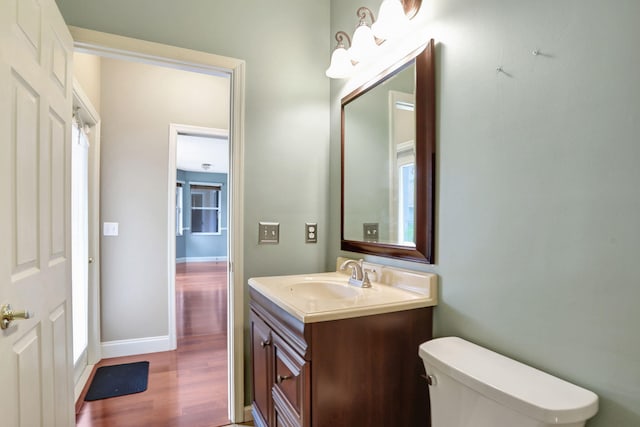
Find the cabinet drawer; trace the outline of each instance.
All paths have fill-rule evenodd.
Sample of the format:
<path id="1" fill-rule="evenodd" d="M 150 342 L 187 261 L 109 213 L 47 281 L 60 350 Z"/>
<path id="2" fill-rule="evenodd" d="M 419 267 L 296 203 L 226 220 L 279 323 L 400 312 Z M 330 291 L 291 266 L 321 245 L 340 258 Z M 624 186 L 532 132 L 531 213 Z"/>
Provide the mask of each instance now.
<path id="1" fill-rule="evenodd" d="M 308 382 L 310 378 L 310 363 L 306 361 L 299 355 L 283 340 L 276 334 L 272 334 L 273 340 L 275 370 L 273 390 L 272 391 L 274 402 L 279 413 L 279 419 L 285 417 L 291 420 L 295 419 L 298 425 L 304 426 L 303 420 L 308 422 L 310 418 L 306 414 L 310 407 L 310 388 Z"/>

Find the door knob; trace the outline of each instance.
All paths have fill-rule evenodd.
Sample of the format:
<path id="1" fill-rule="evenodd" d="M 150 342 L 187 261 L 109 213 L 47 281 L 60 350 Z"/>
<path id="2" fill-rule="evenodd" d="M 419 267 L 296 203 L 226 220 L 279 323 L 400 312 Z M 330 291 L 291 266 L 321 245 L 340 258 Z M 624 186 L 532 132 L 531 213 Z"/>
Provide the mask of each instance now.
<path id="1" fill-rule="evenodd" d="M 5 304 L 0 307 L 0 314 L 1 318 L 0 327 L 2 329 L 7 329 L 12 321 L 18 319 L 29 319 L 32 314 L 25 310 L 21 311 L 15 311 L 11 308 L 10 304 Z"/>
<path id="2" fill-rule="evenodd" d="M 95 261 L 94 260 L 93 257 L 89 257 L 88 259 L 88 263 L 91 264 Z"/>

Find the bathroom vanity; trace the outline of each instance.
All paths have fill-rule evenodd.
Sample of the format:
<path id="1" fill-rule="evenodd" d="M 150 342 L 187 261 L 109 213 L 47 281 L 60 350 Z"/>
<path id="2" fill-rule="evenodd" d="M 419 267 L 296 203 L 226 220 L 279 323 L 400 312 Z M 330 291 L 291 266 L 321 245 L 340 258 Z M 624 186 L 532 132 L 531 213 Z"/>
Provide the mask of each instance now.
<path id="1" fill-rule="evenodd" d="M 420 344 L 430 339 L 432 332 L 432 307 L 436 302 L 436 277 L 429 274 L 417 275 L 403 281 L 405 289 L 375 282 L 371 289 L 360 289 L 347 284 L 348 276 L 340 273 L 323 273 L 315 275 L 283 276 L 250 279 L 250 319 L 253 395 L 253 417 L 257 426 L 405 426 L 428 425 L 428 387 L 421 376 L 424 372 L 417 350 Z M 380 271 L 380 278 L 387 280 L 398 279 L 391 271 Z"/>

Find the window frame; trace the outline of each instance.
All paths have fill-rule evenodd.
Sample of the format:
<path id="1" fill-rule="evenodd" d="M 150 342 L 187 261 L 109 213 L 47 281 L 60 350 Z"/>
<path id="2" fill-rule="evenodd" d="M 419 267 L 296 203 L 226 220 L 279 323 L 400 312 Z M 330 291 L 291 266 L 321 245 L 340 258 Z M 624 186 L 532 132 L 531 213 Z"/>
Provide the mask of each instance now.
<path id="1" fill-rule="evenodd" d="M 202 182 L 189 182 L 190 216 L 190 228 L 192 235 L 222 235 L 222 189 L 223 185 L 222 183 Z M 217 231 L 194 231 L 193 222 L 193 214 L 195 210 L 200 211 L 214 211 L 216 214 Z M 210 190 L 215 192 L 217 197 L 217 206 L 210 206 L 194 207 L 193 203 L 194 187 L 207 187 L 201 190 L 205 191 Z M 196 188 L 195 194 L 198 194 L 198 188 Z"/>
<path id="2" fill-rule="evenodd" d="M 175 207 L 176 220 L 175 229 L 176 237 L 184 236 L 184 231 L 188 229 L 184 227 L 184 194 L 185 182 L 179 179 L 176 183 L 176 209 Z"/>

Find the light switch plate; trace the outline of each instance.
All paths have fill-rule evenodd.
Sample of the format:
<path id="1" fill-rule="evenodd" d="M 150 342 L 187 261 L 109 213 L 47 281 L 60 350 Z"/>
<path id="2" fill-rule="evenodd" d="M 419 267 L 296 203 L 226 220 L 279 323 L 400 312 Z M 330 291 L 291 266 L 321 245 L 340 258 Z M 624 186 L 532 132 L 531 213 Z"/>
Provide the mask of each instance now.
<path id="1" fill-rule="evenodd" d="M 379 227 L 379 223 L 363 223 L 363 240 L 366 242 L 378 242 L 379 236 L 378 237 Z"/>
<path id="2" fill-rule="evenodd" d="M 317 223 L 305 223 L 305 242 L 308 243 L 317 243 Z"/>
<path id="3" fill-rule="evenodd" d="M 103 227 L 103 235 L 106 236 L 118 236 L 119 232 L 118 228 L 119 224 L 120 223 L 114 222 L 104 222 Z"/>
<path id="4" fill-rule="evenodd" d="M 258 244 L 275 244 L 279 243 L 279 223 L 275 222 L 259 222 L 259 229 Z"/>

